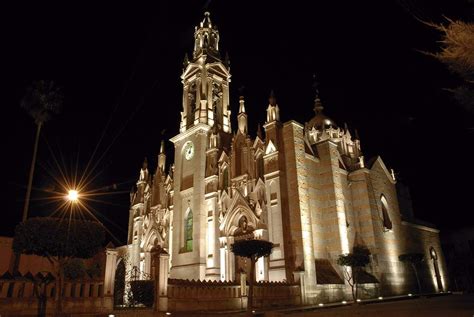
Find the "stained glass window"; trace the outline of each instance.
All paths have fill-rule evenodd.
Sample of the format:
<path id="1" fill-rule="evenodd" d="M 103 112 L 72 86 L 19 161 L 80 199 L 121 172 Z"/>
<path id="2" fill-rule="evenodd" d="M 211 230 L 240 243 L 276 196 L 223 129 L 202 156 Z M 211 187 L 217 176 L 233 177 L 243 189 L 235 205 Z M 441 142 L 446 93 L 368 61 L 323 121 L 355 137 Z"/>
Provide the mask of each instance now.
<path id="1" fill-rule="evenodd" d="M 186 251 L 192 251 L 193 237 L 193 216 L 192 211 L 193 210 L 189 209 L 185 221 L 185 247 Z"/>

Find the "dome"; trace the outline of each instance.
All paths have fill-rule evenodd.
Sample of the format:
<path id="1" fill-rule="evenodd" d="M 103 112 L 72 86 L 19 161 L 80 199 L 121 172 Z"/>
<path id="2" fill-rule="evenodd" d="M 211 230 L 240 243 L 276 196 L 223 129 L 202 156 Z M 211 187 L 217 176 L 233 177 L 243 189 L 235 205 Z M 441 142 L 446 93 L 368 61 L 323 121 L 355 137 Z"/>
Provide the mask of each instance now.
<path id="1" fill-rule="evenodd" d="M 331 119 L 325 115 L 322 111 L 324 107 L 323 107 L 319 98 L 316 98 L 315 103 L 314 112 L 315 110 L 315 115 L 308 123 L 309 130 L 310 129 L 314 128 L 318 130 L 319 130 L 330 127 L 337 128 L 337 124 Z"/>

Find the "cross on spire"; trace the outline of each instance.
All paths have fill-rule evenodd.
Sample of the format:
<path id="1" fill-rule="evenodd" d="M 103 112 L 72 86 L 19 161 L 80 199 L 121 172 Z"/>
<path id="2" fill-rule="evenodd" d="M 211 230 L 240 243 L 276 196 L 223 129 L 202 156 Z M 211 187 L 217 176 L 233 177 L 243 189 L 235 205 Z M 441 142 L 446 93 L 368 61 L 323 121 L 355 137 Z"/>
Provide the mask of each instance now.
<path id="1" fill-rule="evenodd" d="M 316 114 L 321 113 L 324 108 L 320 99 L 319 92 L 319 88 L 320 84 L 315 73 L 313 75 L 313 86 L 315 98 L 314 101 L 314 108 L 313 108 Z"/>

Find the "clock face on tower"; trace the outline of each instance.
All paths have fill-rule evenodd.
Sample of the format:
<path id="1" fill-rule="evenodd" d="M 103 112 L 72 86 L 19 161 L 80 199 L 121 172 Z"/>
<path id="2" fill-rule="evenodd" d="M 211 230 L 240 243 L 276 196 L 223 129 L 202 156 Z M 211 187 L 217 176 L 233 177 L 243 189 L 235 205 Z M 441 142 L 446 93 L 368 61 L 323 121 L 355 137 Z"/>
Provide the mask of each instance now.
<path id="1" fill-rule="evenodd" d="M 186 160 L 189 160 L 193 158 L 194 154 L 194 145 L 191 141 L 187 141 L 189 142 L 186 142 L 183 148 L 184 149 L 184 153 Z"/>

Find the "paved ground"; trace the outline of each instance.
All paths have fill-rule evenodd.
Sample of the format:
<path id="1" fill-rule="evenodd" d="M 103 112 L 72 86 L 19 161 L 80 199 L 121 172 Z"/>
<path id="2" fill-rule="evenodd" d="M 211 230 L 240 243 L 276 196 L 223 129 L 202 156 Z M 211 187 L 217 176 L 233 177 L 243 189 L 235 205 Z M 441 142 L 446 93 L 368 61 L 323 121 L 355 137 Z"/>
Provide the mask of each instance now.
<path id="1" fill-rule="evenodd" d="M 406 317 L 416 316 L 443 317 L 451 316 L 462 317 L 474 317 L 474 295 L 451 295 L 447 296 L 404 300 L 353 306 L 348 306 L 336 308 L 318 309 L 313 311 L 301 312 L 289 312 L 281 316 L 293 316 L 301 317 L 312 316 L 317 317 L 321 316 L 328 317 L 364 316 L 371 317 Z"/>
<path id="2" fill-rule="evenodd" d="M 426 317 L 448 317 L 452 316 L 459 317 L 474 317 L 474 294 L 469 295 L 450 295 L 427 298 L 407 299 L 359 305 L 351 305 L 336 307 L 332 307 L 316 308 L 311 310 L 293 309 L 282 311 L 274 311 L 261 313 L 257 316 L 264 317 L 348 317 L 358 316 L 371 317 Z M 194 314 L 186 313 L 173 313 L 172 317 L 180 317 L 184 316 L 195 317 L 207 316 L 222 317 L 243 317 L 246 313 L 198 313 Z"/>

